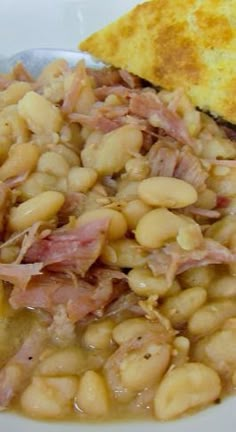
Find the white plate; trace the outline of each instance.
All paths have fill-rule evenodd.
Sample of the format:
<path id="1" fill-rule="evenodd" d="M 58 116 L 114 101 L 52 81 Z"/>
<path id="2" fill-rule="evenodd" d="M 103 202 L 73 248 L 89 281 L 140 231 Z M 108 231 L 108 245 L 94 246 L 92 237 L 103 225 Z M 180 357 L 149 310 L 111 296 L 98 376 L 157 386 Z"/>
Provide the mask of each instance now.
<path id="1" fill-rule="evenodd" d="M 135 0 L 5 0 L 0 0 L 0 57 L 8 56 L 28 48 L 45 47 L 76 49 L 78 41 L 117 17 L 139 2 Z M 32 421 L 9 413 L 0 413 L 0 432 L 24 432 L 29 429 L 35 432 L 111 432 L 157 432 L 197 432 L 205 430 L 234 432 L 236 424 L 235 398 L 229 398 L 220 405 L 212 407 L 193 416 L 167 423 L 118 423 L 99 425 L 89 425 L 74 423 L 49 423 Z"/>

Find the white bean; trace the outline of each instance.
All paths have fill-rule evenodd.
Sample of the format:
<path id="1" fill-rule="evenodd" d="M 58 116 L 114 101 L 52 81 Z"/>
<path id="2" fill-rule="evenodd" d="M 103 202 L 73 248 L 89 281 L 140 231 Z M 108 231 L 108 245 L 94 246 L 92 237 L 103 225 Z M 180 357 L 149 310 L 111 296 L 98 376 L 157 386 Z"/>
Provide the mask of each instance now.
<path id="1" fill-rule="evenodd" d="M 198 197 L 198 199 L 195 205 L 198 207 L 206 209 L 214 209 L 217 205 L 217 196 L 216 192 L 215 192 L 210 189 L 207 188 L 201 192 L 199 192 Z"/>
<path id="2" fill-rule="evenodd" d="M 101 259 L 105 264 L 110 265 L 114 265 L 118 266 L 122 268 L 126 268 L 139 267 L 145 265 L 147 261 L 147 253 L 135 240 L 131 239 L 124 238 L 122 239 L 107 243 L 102 250 Z"/>
<path id="3" fill-rule="evenodd" d="M 224 328 L 207 337 L 201 339 L 197 342 L 193 348 L 193 358 L 197 361 L 203 361 L 203 362 L 217 371 L 226 378 L 228 378 L 232 375 L 236 368 L 236 327 L 234 328 Z"/>
<path id="4" fill-rule="evenodd" d="M 179 230 L 186 223 L 183 219 L 166 209 L 161 208 L 152 210 L 143 216 L 139 221 L 136 228 L 135 233 L 135 237 L 139 244 L 145 247 L 150 248 L 158 248 L 162 246 L 166 242 L 176 237 Z"/>
<path id="5" fill-rule="evenodd" d="M 3 108 L 13 104 L 16 104 L 20 99 L 24 97 L 25 94 L 31 90 L 31 84 L 29 83 L 16 81 L 12 83 L 11 83 L 6 90 L 1 91 L 0 96 L 0 110 L 4 109 Z"/>
<path id="6" fill-rule="evenodd" d="M 94 169 L 90 168 L 80 167 L 72 167 L 69 172 L 68 177 L 68 186 L 70 191 L 76 192 L 80 192 L 84 193 L 86 192 L 93 187 L 97 180 L 97 173 Z"/>
<path id="7" fill-rule="evenodd" d="M 124 386 L 130 390 L 137 392 L 142 390 L 146 387 L 152 386 L 154 383 L 158 383 L 164 374 L 168 367 L 170 359 L 170 346 L 166 344 L 157 344 L 153 342 L 138 350 L 136 350 L 126 355 L 120 366 L 121 381 Z"/>
<path id="8" fill-rule="evenodd" d="M 181 366 L 188 362 L 189 358 L 190 342 L 186 337 L 182 336 L 178 336 L 174 339 L 173 343 L 174 349 L 172 352 L 172 357 L 173 355 L 172 361 L 172 365 L 177 366 Z"/>
<path id="9" fill-rule="evenodd" d="M 187 288 L 195 286 L 200 286 L 204 288 L 208 287 L 208 286 L 215 276 L 216 272 L 215 271 L 215 267 L 213 266 L 209 265 L 207 266 L 197 267 L 187 270 L 184 272 L 179 276 L 181 284 L 184 288 Z"/>
<path id="10" fill-rule="evenodd" d="M 64 197 L 61 193 L 54 191 L 46 191 L 22 203 L 17 207 L 12 207 L 10 211 L 9 218 L 9 229 L 12 231 L 19 231 L 29 227 L 34 223 L 38 221 L 45 221 L 49 220 L 54 217 L 62 206 L 64 202 Z"/>
<path id="11" fill-rule="evenodd" d="M 81 153 L 82 160 L 84 166 L 93 168 L 101 175 L 111 175 L 117 173 L 123 169 L 126 163 L 132 156 L 134 154 L 138 153 L 142 145 L 143 139 L 141 131 L 130 125 L 126 125 L 116 129 L 113 131 L 104 135 L 98 146 L 94 145 L 91 149 L 91 146 L 85 146 Z"/>
<path id="12" fill-rule="evenodd" d="M 37 163 L 39 156 L 39 149 L 37 145 L 30 143 L 19 144 L 13 145 L 10 149 L 7 158 L 0 168 L 0 180 L 4 181 L 9 178 L 17 176 L 22 174 L 29 173 L 34 169 Z"/>
<path id="13" fill-rule="evenodd" d="M 150 321 L 145 318 L 130 318 L 121 322 L 114 327 L 112 334 L 114 341 L 119 345 L 124 343 L 133 338 L 141 336 L 146 333 L 152 332 L 160 332 L 161 330 L 160 324 Z"/>
<path id="14" fill-rule="evenodd" d="M 153 276 L 152 272 L 147 268 L 142 268 L 134 268 L 129 272 L 128 277 L 128 282 L 130 287 L 137 295 L 142 296 L 147 296 L 156 295 L 161 296 L 165 295 L 170 288 L 166 280 L 166 276 Z M 176 280 L 173 284 L 179 284 Z"/>
<path id="15" fill-rule="evenodd" d="M 143 216 L 151 210 L 151 207 L 147 205 L 142 201 L 138 199 L 137 199 L 129 201 L 122 209 L 122 212 L 124 215 L 127 221 L 128 226 L 130 230 L 134 230 L 136 227 L 138 222 L 141 218 Z"/>
<path id="16" fill-rule="evenodd" d="M 141 182 L 138 190 L 139 196 L 147 205 L 154 206 L 172 208 L 182 208 L 192 204 L 197 201 L 197 193 L 192 185 L 180 179 L 175 178 L 171 177 L 151 177 L 142 181 Z"/>
<path id="17" fill-rule="evenodd" d="M 217 137 L 207 141 L 207 145 L 202 145 L 201 157 L 204 158 L 215 159 L 219 158 L 226 159 L 236 158 L 236 152 L 234 144 L 230 139 Z"/>
<path id="18" fill-rule="evenodd" d="M 41 172 L 53 175 L 57 177 L 66 177 L 69 172 L 69 165 L 65 158 L 62 155 L 52 151 L 47 151 L 41 155 L 38 161 L 37 168 L 38 171 Z"/>
<path id="19" fill-rule="evenodd" d="M 204 304 L 207 298 L 206 290 L 200 287 L 194 287 L 181 291 L 181 292 L 166 299 L 160 309 L 163 314 L 168 317 L 174 327 L 178 328 L 182 326 L 193 314 L 197 310 Z"/>
<path id="20" fill-rule="evenodd" d="M 109 403 L 107 390 L 105 384 L 104 379 L 101 375 L 91 370 L 86 372 L 82 377 L 79 384 L 79 388 L 77 394 L 75 398 L 75 402 L 79 409 L 85 413 L 91 416 L 96 417 L 103 417 L 107 415 L 109 410 Z"/>
<path id="21" fill-rule="evenodd" d="M 106 319 L 105 321 L 101 321 L 90 324 L 86 329 L 83 335 L 83 343 L 86 347 L 90 348 L 101 349 L 106 349 L 110 347 L 111 346 L 112 338 L 112 332 L 114 325 L 115 324 L 111 321 L 113 320 Z"/>
<path id="22" fill-rule="evenodd" d="M 222 218 L 218 221 L 211 225 L 207 231 L 206 232 L 206 237 L 210 237 L 224 245 L 228 246 L 230 242 L 232 237 L 236 234 L 236 215 L 229 215 Z M 235 186 L 234 193 L 235 193 L 236 188 Z"/>
<path id="23" fill-rule="evenodd" d="M 236 301 L 230 300 L 218 300 L 207 304 L 203 306 L 194 313 L 189 320 L 188 325 L 188 329 L 191 334 L 198 336 L 203 336 L 215 331 L 229 318 L 235 316 L 236 312 Z"/>
<path id="24" fill-rule="evenodd" d="M 72 150 L 65 145 L 59 144 L 58 144 L 52 149 L 59 154 L 64 157 L 64 158 L 71 167 L 80 165 L 80 159 L 78 155 Z"/>
<path id="25" fill-rule="evenodd" d="M 62 117 L 59 109 L 54 105 L 36 92 L 30 91 L 19 101 L 18 106 L 19 112 L 21 116 L 25 119 L 31 131 L 37 134 L 46 134 L 59 131 L 62 125 Z"/>
<path id="26" fill-rule="evenodd" d="M 37 172 L 33 172 L 26 180 L 19 188 L 19 189 L 24 200 L 31 198 L 41 193 L 49 190 L 53 190 L 57 188 L 57 179 L 55 176 L 45 173 Z"/>
<path id="27" fill-rule="evenodd" d="M 187 363 L 184 365 L 171 370 L 165 375 L 157 390 L 154 401 L 154 408 L 155 414 L 158 419 L 165 420 L 171 419 L 181 415 L 191 409 L 207 405 L 213 402 L 219 397 L 221 390 L 221 385 L 219 377 L 215 371 L 200 363 Z"/>
<path id="28" fill-rule="evenodd" d="M 77 389 L 77 379 L 74 377 L 47 378 L 43 377 L 33 377 L 32 383 L 28 386 L 22 394 L 20 401 L 23 411 L 28 415 L 32 417 L 44 419 L 46 418 L 51 419 L 60 418 L 72 411 L 72 402 Z"/>
<path id="29" fill-rule="evenodd" d="M 67 348 L 58 350 L 48 356 L 41 361 L 38 367 L 38 373 L 45 376 L 55 376 L 76 375 L 84 371 L 86 364 L 86 359 L 82 350 L 74 348 Z"/>
<path id="30" fill-rule="evenodd" d="M 129 179 L 132 180 L 142 180 L 146 178 L 148 176 L 150 169 L 148 161 L 145 157 L 140 156 L 138 157 L 132 158 L 128 160 L 125 166 L 125 169 Z"/>
<path id="31" fill-rule="evenodd" d="M 194 223 L 192 224 L 186 225 L 182 227 L 180 227 L 178 234 L 176 238 L 177 242 L 180 246 L 183 249 L 188 251 L 189 250 L 193 250 L 201 246 L 203 240 L 203 236 L 199 225 Z"/>
<path id="32" fill-rule="evenodd" d="M 136 200 L 138 197 L 138 187 L 140 183 L 139 181 L 130 180 L 126 178 L 125 178 L 118 181 L 117 182 L 118 189 L 117 191 L 116 198 L 119 200 L 128 202 L 129 201 Z"/>
<path id="33" fill-rule="evenodd" d="M 209 298 L 235 298 L 236 296 L 236 277 L 235 277 L 227 275 L 218 278 L 212 281 L 207 290 L 207 291 Z"/>

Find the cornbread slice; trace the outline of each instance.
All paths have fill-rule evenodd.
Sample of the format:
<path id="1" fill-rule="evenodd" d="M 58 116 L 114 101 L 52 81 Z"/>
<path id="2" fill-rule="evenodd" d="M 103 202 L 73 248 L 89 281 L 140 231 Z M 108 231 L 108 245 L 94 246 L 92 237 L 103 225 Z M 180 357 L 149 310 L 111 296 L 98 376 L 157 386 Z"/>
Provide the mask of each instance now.
<path id="1" fill-rule="evenodd" d="M 236 124 L 236 0 L 153 0 L 142 3 L 120 18 L 81 42 L 79 46 L 81 50 L 86 51 L 105 62 L 133 73 L 147 80 L 153 84 L 169 90 L 179 87 L 184 88 L 194 104 L 199 107 Z"/>

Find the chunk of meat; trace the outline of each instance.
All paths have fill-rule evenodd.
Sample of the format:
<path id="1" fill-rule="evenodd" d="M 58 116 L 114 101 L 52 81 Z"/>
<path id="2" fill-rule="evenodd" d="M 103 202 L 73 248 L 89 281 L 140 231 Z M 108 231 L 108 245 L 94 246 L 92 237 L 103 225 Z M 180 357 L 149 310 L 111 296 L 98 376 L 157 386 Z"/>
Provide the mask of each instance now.
<path id="1" fill-rule="evenodd" d="M 114 300 L 120 296 L 123 292 L 127 290 L 127 278 L 123 272 L 116 270 L 109 269 L 105 269 L 101 268 L 96 270 L 92 273 L 93 285 L 91 283 L 92 291 L 90 288 L 90 299 L 88 295 L 87 300 L 83 304 L 83 301 L 71 303 L 68 306 L 68 314 L 70 319 L 74 322 L 85 318 L 88 314 L 92 313 L 96 313 L 100 315 L 104 308 Z"/>
<path id="2" fill-rule="evenodd" d="M 129 109 L 125 106 L 116 106 L 109 105 L 105 106 L 95 106 L 92 110 L 90 114 L 86 115 L 87 114 L 72 113 L 69 117 L 72 122 L 77 122 L 81 124 L 89 127 L 96 130 L 100 130 L 105 133 L 109 132 L 117 128 L 122 125 L 123 121 L 123 117 L 127 115 Z"/>
<path id="3" fill-rule="evenodd" d="M 94 130 L 99 130 L 103 132 L 103 133 L 107 133 L 121 126 L 121 125 L 120 121 L 115 120 L 111 120 L 102 115 L 101 114 L 92 116 L 88 115 L 80 114 L 75 113 L 75 114 L 70 115 L 70 120 L 73 122 L 79 123 L 84 126 L 86 126 Z"/>
<path id="4" fill-rule="evenodd" d="M 25 182 L 29 174 L 29 172 L 25 172 L 15 177 L 13 177 L 9 178 L 4 181 L 5 184 L 8 188 L 13 189 Z"/>
<path id="5" fill-rule="evenodd" d="M 156 250 L 151 253 L 148 259 L 148 264 L 155 275 L 165 274 L 170 287 L 175 277 L 175 276 L 191 268 L 204 266 L 212 264 L 226 264 L 236 262 L 236 254 L 232 253 L 229 249 L 223 246 L 219 243 L 210 239 L 204 239 L 200 248 L 190 251 L 186 251 L 180 248 L 180 246 L 176 243 L 171 243 L 164 247 Z"/>
<path id="6" fill-rule="evenodd" d="M 221 214 L 217 210 L 213 210 L 201 208 L 193 206 L 190 206 L 185 208 L 186 211 L 191 213 L 193 215 L 200 216 L 206 218 L 215 219 L 220 218 Z"/>
<path id="7" fill-rule="evenodd" d="M 236 166 L 236 160 L 224 159 L 203 159 L 203 162 L 207 163 L 214 166 L 215 165 L 232 168 L 235 168 Z"/>
<path id="8" fill-rule="evenodd" d="M 28 250 L 35 242 L 37 240 L 37 236 L 39 229 L 42 224 L 41 222 L 36 222 L 29 228 L 25 230 L 25 232 L 21 246 L 21 248 L 18 256 L 14 263 L 15 264 L 20 264 Z"/>
<path id="9" fill-rule="evenodd" d="M 14 309 L 18 309 L 26 307 L 43 309 L 53 315 L 58 305 L 65 305 L 68 316 L 73 323 L 83 319 L 89 314 L 101 310 L 124 291 L 127 287 L 126 280 L 126 276 L 121 272 L 108 269 L 96 269 L 91 275 L 93 283 L 80 279 L 72 278 L 67 275 L 59 274 L 45 273 L 32 279 L 25 291 L 17 287 L 12 291 L 9 302 Z"/>
<path id="10" fill-rule="evenodd" d="M 123 70 L 122 69 L 118 71 L 122 79 L 129 88 L 133 89 L 137 88 L 141 88 L 142 84 L 142 80 L 138 76 L 134 75 L 133 74 L 128 72 L 129 71 Z"/>
<path id="11" fill-rule="evenodd" d="M 189 151 L 184 149 L 183 151 L 179 153 L 178 162 L 173 174 L 174 177 L 181 179 L 193 185 L 197 191 L 203 191 L 206 187 L 206 180 L 208 177 L 208 172 L 204 168 L 199 158 L 193 154 Z"/>
<path id="12" fill-rule="evenodd" d="M 65 200 L 63 205 L 60 209 L 57 216 L 58 216 L 58 220 L 59 226 L 67 224 L 71 215 L 78 217 L 82 212 L 84 208 L 86 199 L 86 195 L 84 193 L 76 192 L 71 192 L 65 195 Z"/>
<path id="13" fill-rule="evenodd" d="M 66 272 L 70 271 L 83 276 L 93 263 L 96 261 L 100 254 L 105 240 L 106 234 L 109 224 L 109 219 L 104 219 L 93 221 L 74 229 L 59 229 L 46 237 L 35 242 L 28 250 L 24 258 L 24 262 L 31 263 L 38 262 L 42 263 L 43 267 L 46 267 L 52 271 L 59 272 Z"/>
<path id="14" fill-rule="evenodd" d="M 188 131 L 184 122 L 178 114 L 171 110 L 159 99 L 158 95 L 151 91 L 145 91 L 138 93 L 137 92 L 132 94 L 129 107 L 131 113 L 137 115 L 141 117 L 148 118 L 152 125 L 156 126 L 163 129 L 169 135 L 174 138 L 181 143 L 189 145 L 194 148 L 196 144 L 194 139 L 190 135 Z"/>
<path id="15" fill-rule="evenodd" d="M 149 163 L 151 170 L 151 176 L 162 176 L 179 178 L 193 185 L 197 191 L 203 191 L 206 187 L 206 180 L 208 176 L 208 172 L 203 166 L 200 159 L 191 152 L 188 148 L 183 148 L 182 152 L 178 148 L 178 143 L 173 141 L 172 143 L 164 141 L 159 140 L 157 143 L 152 146 L 148 154 Z"/>
<path id="16" fill-rule="evenodd" d="M 43 265 L 42 263 L 26 264 L 4 264 L 0 263 L 0 280 L 2 280 L 10 283 L 18 287 L 22 290 L 24 290 L 28 284 L 31 278 L 36 275 L 39 275 Z"/>
<path id="17" fill-rule="evenodd" d="M 108 86 L 104 85 L 100 87 L 99 87 L 94 90 L 95 95 L 99 100 L 104 101 L 108 95 L 115 95 L 123 99 L 125 99 L 129 97 L 132 93 L 130 89 L 122 85 L 118 85 Z"/>
<path id="18" fill-rule="evenodd" d="M 54 345 L 62 347 L 70 346 L 76 343 L 76 338 L 75 323 L 71 322 L 67 314 L 66 305 L 59 305 L 55 306 L 52 321 L 48 329 L 48 333 L 50 338 Z"/>
<path id="19" fill-rule="evenodd" d="M 107 308 L 106 312 L 106 316 L 120 315 L 127 312 L 135 316 L 143 316 L 144 312 L 142 308 L 140 307 L 139 302 L 142 299 L 133 292 L 129 292 L 122 295 Z"/>
<path id="20" fill-rule="evenodd" d="M 101 69 L 97 69 L 89 68 L 87 70 L 88 75 L 92 78 L 93 78 L 95 85 L 95 87 L 108 86 L 113 86 L 117 84 L 121 83 L 122 80 L 118 70 L 114 68 L 110 67 L 105 67 Z"/>
<path id="21" fill-rule="evenodd" d="M 160 148 L 155 145 L 151 147 L 148 155 L 149 163 L 151 169 L 150 176 L 158 176 L 173 177 L 174 175 L 175 168 L 177 164 L 179 152 L 177 149 L 172 149 L 165 147 Z"/>
<path id="22" fill-rule="evenodd" d="M 221 130 L 222 128 L 226 134 L 227 137 L 233 141 L 236 141 L 236 129 L 232 127 L 225 126 L 221 126 Z"/>
<path id="23" fill-rule="evenodd" d="M 0 371 L 0 409 L 6 408 L 16 394 L 23 390 L 30 378 L 32 371 L 35 367 L 44 348 L 47 337 L 47 329 L 39 326 L 32 329 L 30 333 L 23 343 L 19 350 L 6 364 Z"/>
<path id="24" fill-rule="evenodd" d="M 30 82 L 30 83 L 34 81 L 30 73 L 29 72 L 21 62 L 17 62 L 19 63 L 16 63 L 12 70 L 12 72 L 14 79 L 19 81 Z"/>
<path id="25" fill-rule="evenodd" d="M 74 108 L 75 109 L 78 102 L 79 98 L 83 91 L 86 87 L 90 89 L 92 93 L 90 80 L 88 78 L 87 72 L 85 67 L 85 63 L 82 59 L 77 65 L 73 73 L 73 76 L 71 84 L 65 94 L 64 100 L 62 106 L 62 110 L 65 114 L 69 114 L 73 112 Z"/>

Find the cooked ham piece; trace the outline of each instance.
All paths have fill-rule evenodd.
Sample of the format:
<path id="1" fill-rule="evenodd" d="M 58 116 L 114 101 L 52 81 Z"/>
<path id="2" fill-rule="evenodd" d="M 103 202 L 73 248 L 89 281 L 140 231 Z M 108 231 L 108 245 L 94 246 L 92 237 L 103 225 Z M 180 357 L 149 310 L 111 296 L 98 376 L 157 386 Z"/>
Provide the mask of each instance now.
<path id="1" fill-rule="evenodd" d="M 110 67 L 105 67 L 101 69 L 97 69 L 89 68 L 87 70 L 88 75 L 93 78 L 96 87 L 107 86 L 113 86 L 118 84 L 122 82 L 122 79 L 120 74 L 118 70 Z"/>
<path id="2" fill-rule="evenodd" d="M 96 96 L 99 100 L 103 101 L 107 98 L 106 97 L 112 94 L 124 99 L 128 98 L 132 93 L 130 89 L 122 85 L 107 86 L 105 85 L 100 87 L 99 87 L 94 90 Z"/>
<path id="3" fill-rule="evenodd" d="M 151 168 L 150 176 L 158 176 L 173 177 L 174 175 L 175 168 L 177 164 L 179 152 L 176 148 L 176 150 L 165 147 L 160 147 L 154 144 L 151 148 L 148 155 L 150 168 Z"/>
<path id="4" fill-rule="evenodd" d="M 184 148 L 180 151 L 178 148 L 176 142 L 176 148 L 172 148 L 165 146 L 165 142 L 158 142 L 152 146 L 148 154 L 149 163 L 151 170 L 151 176 L 156 176 L 175 177 L 183 180 L 193 185 L 197 191 L 203 191 L 206 187 L 206 180 L 208 177 L 208 173 L 197 156 L 196 156 L 188 149 Z M 174 141 L 171 146 L 174 147 Z"/>
<path id="5" fill-rule="evenodd" d="M 107 308 L 106 312 L 106 316 L 110 316 L 129 312 L 129 314 L 133 314 L 135 316 L 142 316 L 144 315 L 144 311 L 139 304 L 139 301 L 142 299 L 133 292 L 127 292 L 122 295 Z"/>
<path id="6" fill-rule="evenodd" d="M 122 79 L 127 85 L 128 87 L 132 89 L 137 88 L 141 88 L 142 84 L 142 80 L 139 77 L 132 74 L 125 70 L 121 69 L 120 68 L 119 73 Z"/>
<path id="7" fill-rule="evenodd" d="M 86 195 L 84 193 L 76 192 L 70 192 L 65 195 L 65 200 L 63 205 L 59 211 L 58 213 L 58 217 L 59 225 L 64 225 L 68 223 L 69 221 L 70 216 L 77 216 L 77 217 L 81 214 L 85 204 L 86 199 Z"/>
<path id="8" fill-rule="evenodd" d="M 236 262 L 236 254 L 231 252 L 230 250 L 214 240 L 208 239 L 204 239 L 200 248 L 190 251 L 185 251 L 176 243 L 171 243 L 164 247 L 153 251 L 148 258 L 148 264 L 155 275 L 165 274 L 169 285 L 171 285 L 175 276 L 191 268 L 205 266 L 211 264 L 226 264 Z"/>
<path id="9" fill-rule="evenodd" d="M 30 83 L 34 81 L 32 77 L 29 72 L 21 62 L 17 62 L 12 71 L 12 73 L 14 77 L 14 79 L 19 81 L 30 82 Z"/>
<path id="10" fill-rule="evenodd" d="M 41 225 L 41 222 L 36 222 L 29 228 L 25 230 L 25 232 L 21 246 L 20 252 L 15 261 L 14 264 L 20 264 L 28 250 L 34 243 L 36 241 L 38 233 L 38 231 Z"/>
<path id="11" fill-rule="evenodd" d="M 41 262 L 42 266 L 56 272 L 73 272 L 81 276 L 84 276 L 86 272 L 97 259 L 101 253 L 109 223 L 109 219 L 96 220 L 88 223 L 80 227 L 72 229 L 58 229 L 44 238 L 36 241 L 28 250 L 24 258 L 25 262 L 30 263 Z"/>
<path id="12" fill-rule="evenodd" d="M 24 389 L 31 377 L 32 370 L 34 369 L 45 346 L 45 343 L 47 339 L 47 330 L 43 327 L 39 326 L 32 329 L 28 336 L 24 341 L 19 350 L 6 364 L 0 371 L 0 409 L 3 409 L 7 407 L 13 398 L 18 393 Z"/>
<path id="13" fill-rule="evenodd" d="M 29 172 L 25 172 L 25 173 L 18 175 L 19 176 L 9 178 L 4 181 L 5 185 L 11 189 L 13 189 L 22 184 L 27 178 L 29 174 Z"/>
<path id="14" fill-rule="evenodd" d="M 201 216 L 206 218 L 215 219 L 219 218 L 222 215 L 216 210 L 211 210 L 197 207 L 193 206 L 191 206 L 184 209 L 186 210 L 192 214 L 197 216 Z"/>
<path id="15" fill-rule="evenodd" d="M 62 111 L 66 114 L 70 114 L 74 109 L 77 103 L 80 94 L 84 87 L 87 80 L 87 73 L 85 67 L 84 61 L 80 61 L 77 65 L 74 71 L 74 75 L 71 83 L 65 94 L 65 96 L 62 107 Z"/>
<path id="16" fill-rule="evenodd" d="M 11 306 L 15 309 L 20 309 L 25 307 L 34 308 L 40 308 L 52 314 L 53 315 L 58 305 L 64 305 L 69 318 L 73 323 L 83 319 L 89 314 L 94 313 L 102 309 L 113 300 L 122 294 L 127 287 L 126 281 L 126 277 L 122 272 L 110 269 L 95 269 L 90 275 L 91 283 L 85 280 L 74 278 L 69 275 L 58 274 L 49 273 L 45 272 L 41 275 L 33 278 L 28 285 L 27 290 L 22 290 L 21 288 L 15 287 L 11 294 L 10 301 Z"/>
<path id="17" fill-rule="evenodd" d="M 179 154 L 177 165 L 174 171 L 173 176 L 177 178 L 181 179 L 193 185 L 197 191 L 203 191 L 206 187 L 206 180 L 208 177 L 208 172 L 204 168 L 201 163 L 198 157 L 197 157 L 188 150 L 184 149 Z"/>
<path id="18" fill-rule="evenodd" d="M 77 122 L 84 126 L 88 126 L 90 128 L 95 130 L 99 130 L 105 133 L 111 132 L 112 130 L 117 129 L 120 125 L 121 127 L 121 122 L 118 120 L 112 120 L 108 118 L 104 115 L 100 113 L 93 115 L 87 115 L 74 113 L 70 115 L 70 120 L 73 122 Z"/>
<path id="19" fill-rule="evenodd" d="M 81 124 L 89 127 L 96 130 L 100 130 L 105 133 L 109 132 L 117 128 L 122 125 L 123 121 L 123 117 L 128 114 L 128 107 L 122 105 L 118 106 L 114 106 L 110 105 L 104 106 L 95 105 L 90 114 L 89 115 L 76 113 L 72 113 L 69 117 L 72 122 L 77 122 Z"/>
<path id="20" fill-rule="evenodd" d="M 203 159 L 203 161 L 209 164 L 214 165 L 223 166 L 231 168 L 235 168 L 236 166 L 236 160 L 220 159 Z"/>
<path id="21" fill-rule="evenodd" d="M 42 270 L 43 264 L 41 263 L 25 264 L 13 264 L 15 263 L 8 264 L 4 264 L 0 263 L 0 280 L 6 281 L 23 290 L 25 289 L 32 276 L 39 275 L 41 272 L 41 268 Z"/>
<path id="22" fill-rule="evenodd" d="M 169 109 L 164 104 L 160 99 L 158 95 L 151 90 L 144 90 L 144 91 L 137 93 L 132 94 L 129 107 L 131 113 L 150 120 L 152 125 L 159 127 L 165 131 L 168 135 L 174 138 L 179 142 L 193 147 L 195 146 L 195 142 L 191 137 L 187 130 L 186 126 L 184 122 L 179 115 Z"/>
<path id="23" fill-rule="evenodd" d="M 221 127 L 225 132 L 228 138 L 232 140 L 232 141 L 236 141 L 236 129 L 231 127 L 231 128 L 227 126 L 221 126 Z"/>

